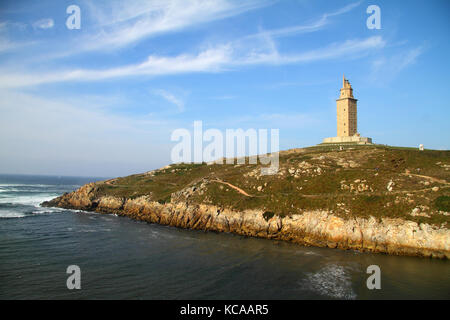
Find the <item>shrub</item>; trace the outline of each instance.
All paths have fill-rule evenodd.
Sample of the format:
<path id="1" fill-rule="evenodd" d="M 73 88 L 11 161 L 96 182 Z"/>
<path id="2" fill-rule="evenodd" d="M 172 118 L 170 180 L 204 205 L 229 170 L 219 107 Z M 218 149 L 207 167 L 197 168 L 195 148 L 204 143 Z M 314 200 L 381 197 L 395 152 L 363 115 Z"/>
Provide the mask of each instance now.
<path id="1" fill-rule="evenodd" d="M 171 197 L 170 195 L 166 197 L 164 199 L 160 199 L 156 201 L 160 204 L 164 204 L 167 203 L 171 201 Z"/>
<path id="2" fill-rule="evenodd" d="M 371 196 L 366 196 L 362 199 L 367 203 L 368 203 L 380 201 L 383 199 L 381 196 L 373 195 L 369 195 Z"/>
<path id="3" fill-rule="evenodd" d="M 435 205 L 437 209 L 441 211 L 450 212 L 450 196 L 440 196 L 435 199 Z"/>
<path id="4" fill-rule="evenodd" d="M 272 218 L 275 214 L 275 213 L 269 211 L 265 211 L 267 212 L 264 212 L 263 216 L 266 221 L 267 221 Z"/>

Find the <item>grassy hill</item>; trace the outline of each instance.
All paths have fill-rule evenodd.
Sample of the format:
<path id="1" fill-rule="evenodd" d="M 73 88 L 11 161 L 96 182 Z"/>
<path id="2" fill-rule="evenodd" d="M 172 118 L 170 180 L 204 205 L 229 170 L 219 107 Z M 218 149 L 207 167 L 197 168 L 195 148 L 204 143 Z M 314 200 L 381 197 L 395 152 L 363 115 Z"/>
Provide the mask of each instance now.
<path id="1" fill-rule="evenodd" d="M 154 171 L 118 178 L 96 183 L 96 196 L 113 196 L 130 199 L 146 195 L 162 204 L 174 201 L 189 204 L 210 204 L 234 210 L 255 209 L 265 210 L 264 217 L 268 219 L 275 215 L 283 217 L 314 209 L 326 209 L 343 218 L 360 217 L 393 217 L 448 228 L 450 220 L 450 168 L 450 151 L 424 150 L 374 145 L 361 146 L 347 145 L 340 151 L 338 146 L 320 146 L 280 152 L 280 167 L 277 174 L 265 176 L 260 175 L 261 164 L 230 165 L 206 164 L 174 164 Z"/>

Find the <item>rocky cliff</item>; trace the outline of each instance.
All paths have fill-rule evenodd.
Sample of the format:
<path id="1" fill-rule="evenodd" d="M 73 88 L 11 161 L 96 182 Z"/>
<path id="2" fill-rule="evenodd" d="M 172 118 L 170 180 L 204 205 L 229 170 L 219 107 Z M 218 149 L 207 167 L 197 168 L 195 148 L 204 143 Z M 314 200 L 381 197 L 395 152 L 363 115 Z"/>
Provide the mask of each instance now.
<path id="1" fill-rule="evenodd" d="M 384 218 L 379 221 L 372 217 L 368 219 L 362 218 L 356 218 L 349 220 L 344 219 L 324 210 L 311 211 L 286 217 L 273 216 L 265 218 L 263 210 L 246 210 L 239 212 L 210 205 L 203 204 L 190 206 L 183 203 L 171 203 L 161 204 L 144 196 L 133 199 L 127 199 L 110 196 L 95 197 L 95 184 L 89 184 L 76 191 L 62 196 L 44 204 L 48 206 L 55 206 L 70 209 L 79 209 L 120 215 L 147 222 L 184 228 L 222 232 L 231 232 L 241 235 L 288 241 L 304 245 L 385 253 L 400 255 L 407 255 L 442 258 L 450 258 L 450 230 L 443 228 L 437 228 L 427 224 L 390 218 Z"/>
<path id="2" fill-rule="evenodd" d="M 149 222 L 183 228 L 235 233 L 241 235 L 288 241 L 304 245 L 385 253 L 449 259 L 450 255 L 450 231 L 447 225 L 449 214 L 445 211 L 448 191 L 446 180 L 425 175 L 427 166 L 423 163 L 420 177 L 410 171 L 417 169 L 400 167 L 395 174 L 378 163 L 375 171 L 362 167 L 365 162 L 354 156 L 346 157 L 323 151 L 309 156 L 306 162 L 304 155 L 298 159 L 298 152 L 284 154 L 279 176 L 265 178 L 257 175 L 256 167 L 247 168 L 239 165 L 213 167 L 205 164 L 197 166 L 174 165 L 139 175 L 88 184 L 73 192 L 61 196 L 42 205 L 115 214 Z M 322 194 L 312 193 L 311 182 L 321 183 L 323 179 L 336 183 L 336 192 L 331 194 L 327 188 Z M 438 160 L 441 174 L 446 175 L 447 166 Z M 396 168 L 400 165 L 387 158 L 389 165 Z M 403 165 L 408 167 L 408 161 L 406 156 Z M 354 179 L 356 173 L 364 178 Z M 342 173 L 348 178 L 342 180 Z"/>

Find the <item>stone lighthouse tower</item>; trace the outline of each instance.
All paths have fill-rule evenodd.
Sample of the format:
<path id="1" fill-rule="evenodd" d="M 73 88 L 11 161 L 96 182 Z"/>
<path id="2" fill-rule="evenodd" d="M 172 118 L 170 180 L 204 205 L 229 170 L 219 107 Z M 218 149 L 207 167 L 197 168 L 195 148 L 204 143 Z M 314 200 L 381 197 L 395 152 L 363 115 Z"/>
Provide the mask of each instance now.
<path id="1" fill-rule="evenodd" d="M 339 97 L 336 101 L 337 107 L 337 137 L 325 138 L 323 143 L 346 143 L 369 144 L 373 143 L 371 138 L 365 138 L 360 136 L 357 130 L 357 99 L 354 98 L 353 94 L 353 90 L 349 81 L 343 75 L 343 82 Z"/>
<path id="2" fill-rule="evenodd" d="M 343 76 L 343 85 L 340 91 L 340 96 L 337 100 L 337 136 L 352 136 L 357 134 L 357 99 L 354 98 L 353 94 L 353 90 L 351 86 L 349 81 L 345 79 L 345 76 Z"/>

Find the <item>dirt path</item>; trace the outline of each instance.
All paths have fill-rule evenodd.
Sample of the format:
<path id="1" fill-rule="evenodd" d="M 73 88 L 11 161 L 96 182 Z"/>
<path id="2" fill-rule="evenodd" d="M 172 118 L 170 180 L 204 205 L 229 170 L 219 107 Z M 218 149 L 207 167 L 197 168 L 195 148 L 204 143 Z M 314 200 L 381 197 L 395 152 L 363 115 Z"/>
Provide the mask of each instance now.
<path id="1" fill-rule="evenodd" d="M 360 195 L 375 195 L 380 196 L 392 194 L 396 194 L 417 193 L 424 192 L 433 190 L 430 188 L 423 188 L 425 189 L 413 190 L 398 190 L 390 192 L 380 192 L 360 193 Z M 219 180 L 210 180 L 211 182 L 215 182 L 227 185 L 245 196 L 250 197 L 264 197 L 268 195 L 257 196 L 251 195 L 247 193 L 239 187 L 235 186 L 230 183 Z M 316 198 L 332 196 L 335 194 L 303 194 L 299 193 L 300 196 L 308 198 Z M 354 197 L 355 195 L 353 192 L 348 194 L 342 194 L 339 196 L 350 197 Z M 437 182 L 442 183 L 449 184 L 440 180 L 435 178 L 429 177 L 428 178 L 432 179 Z M 422 177 L 426 177 L 428 176 L 420 176 Z"/>
<path id="2" fill-rule="evenodd" d="M 249 197 L 253 197 L 254 196 L 250 195 L 240 188 L 231 184 L 230 183 L 219 180 L 211 180 L 212 182 L 216 182 L 227 185 L 232 188 L 234 189 L 245 196 Z"/>
<path id="3" fill-rule="evenodd" d="M 445 180 L 443 180 L 436 178 L 428 176 L 415 174 L 409 173 L 402 173 L 402 175 L 409 176 L 413 176 L 422 178 L 427 179 L 431 181 L 443 184 L 447 184 L 449 183 Z"/>

